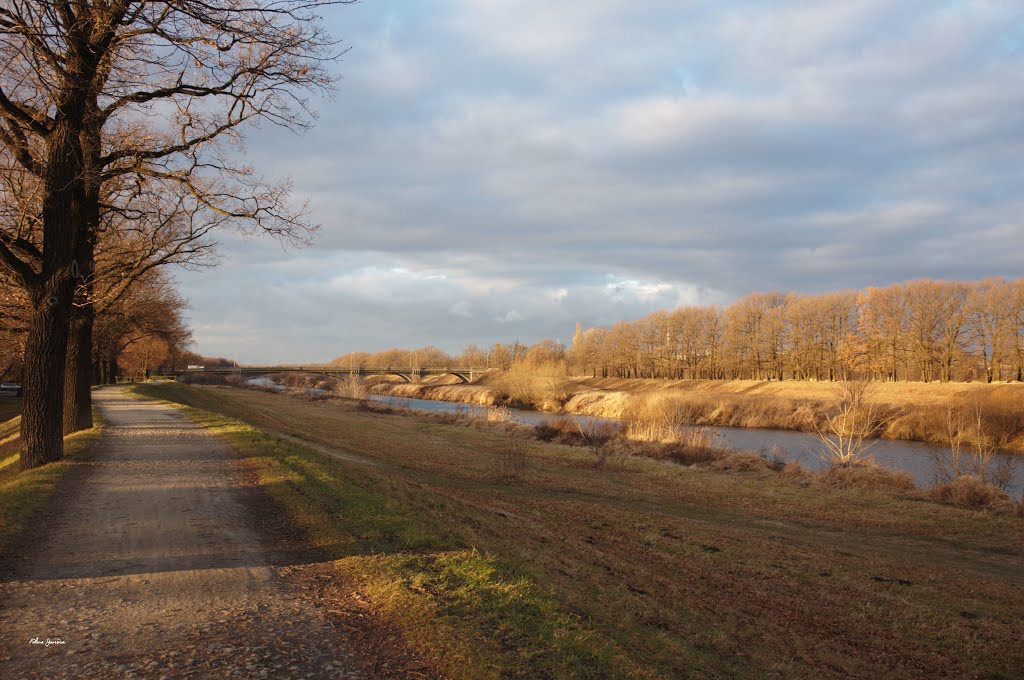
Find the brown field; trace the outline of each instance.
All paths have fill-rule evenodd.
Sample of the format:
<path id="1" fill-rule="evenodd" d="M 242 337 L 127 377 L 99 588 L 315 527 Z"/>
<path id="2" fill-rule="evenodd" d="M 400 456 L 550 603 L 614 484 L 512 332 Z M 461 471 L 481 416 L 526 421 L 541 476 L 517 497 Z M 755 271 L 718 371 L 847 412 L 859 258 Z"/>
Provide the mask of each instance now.
<path id="1" fill-rule="evenodd" d="M 553 677 L 550 668 L 577 668 L 554 677 L 676 677 L 1011 678 L 1024 669 L 1024 519 L 1015 514 L 963 510 L 929 501 L 920 492 L 874 491 L 742 465 L 723 470 L 638 458 L 618 458 L 598 464 L 589 449 L 518 439 L 514 429 L 458 427 L 411 416 L 368 411 L 351 401 L 311 399 L 218 387 L 160 386 L 154 393 L 249 423 L 283 441 L 300 442 L 332 458 L 333 472 L 316 472 L 325 485 L 331 476 L 386 495 L 389 512 L 412 516 L 456 544 L 470 549 L 557 603 L 557 608 L 583 629 L 572 634 L 610 654 L 605 670 L 582 671 L 551 649 L 526 647 L 501 612 L 516 603 L 510 590 L 483 630 L 466 633 L 465 667 L 444 669 L 454 677 Z M 460 599 L 460 608 L 417 609 L 416 620 L 386 602 L 434 596 L 443 583 L 411 577 L 392 584 L 377 608 L 431 656 L 433 624 L 424 610 L 471 622 L 484 604 Z M 478 646 L 505 660 L 500 672 L 474 666 Z M 422 538 L 391 551 L 425 563 L 441 559 L 416 552 Z M 309 504 L 316 502 L 293 472 L 287 483 Z M 519 451 L 524 463 L 511 478 L 502 463 Z"/>

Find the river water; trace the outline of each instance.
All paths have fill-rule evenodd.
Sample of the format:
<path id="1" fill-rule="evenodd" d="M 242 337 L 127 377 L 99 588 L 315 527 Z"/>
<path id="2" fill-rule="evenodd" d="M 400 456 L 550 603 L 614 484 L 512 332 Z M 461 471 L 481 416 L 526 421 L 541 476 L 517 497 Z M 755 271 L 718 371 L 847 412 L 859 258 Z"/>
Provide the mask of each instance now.
<path id="1" fill-rule="evenodd" d="M 721 448 L 756 452 L 799 463 L 810 469 L 822 469 L 828 465 L 821 456 L 824 446 L 815 434 L 794 431 L 725 427 L 709 427 L 716 437 L 714 445 Z M 928 486 L 935 482 L 935 457 L 948 459 L 951 453 L 948 447 L 920 442 L 892 440 L 874 440 L 868 452 L 880 465 L 909 472 L 920 487 Z M 369 397 L 375 401 L 395 406 L 430 412 L 462 412 L 481 415 L 486 414 L 490 407 L 450 402 L 377 395 Z M 615 419 L 513 409 L 509 409 L 511 416 L 524 424 L 535 425 L 567 417 L 580 421 L 584 425 L 594 422 L 622 422 Z M 1024 455 L 1009 453 L 996 453 L 989 466 L 1008 465 L 1013 466 L 1013 477 L 1008 489 L 1011 497 L 1018 499 L 1024 491 Z"/>

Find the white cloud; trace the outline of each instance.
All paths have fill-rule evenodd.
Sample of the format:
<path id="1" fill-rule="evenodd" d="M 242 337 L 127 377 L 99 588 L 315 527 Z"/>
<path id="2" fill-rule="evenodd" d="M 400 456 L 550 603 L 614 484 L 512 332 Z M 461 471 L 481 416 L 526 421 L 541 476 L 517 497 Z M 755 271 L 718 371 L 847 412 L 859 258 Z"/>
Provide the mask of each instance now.
<path id="1" fill-rule="evenodd" d="M 449 309 L 449 314 L 466 318 L 472 318 L 471 304 L 467 301 L 463 300 L 452 305 Z"/>
<path id="2" fill-rule="evenodd" d="M 500 324 L 504 324 L 516 322 L 525 320 L 524 319 L 523 315 L 516 310 L 512 309 L 502 316 L 495 317 L 495 321 Z"/>

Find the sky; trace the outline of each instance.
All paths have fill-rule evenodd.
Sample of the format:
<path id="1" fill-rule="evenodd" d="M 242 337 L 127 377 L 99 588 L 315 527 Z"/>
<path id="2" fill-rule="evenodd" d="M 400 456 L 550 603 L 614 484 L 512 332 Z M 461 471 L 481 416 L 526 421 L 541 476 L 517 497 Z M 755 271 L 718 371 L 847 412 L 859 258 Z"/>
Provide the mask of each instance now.
<path id="1" fill-rule="evenodd" d="M 320 231 L 314 245 L 299 250 L 270 240 L 223 234 L 219 268 L 177 273 L 199 352 L 249 363 L 318 363 L 349 352 L 429 345 L 457 353 L 469 343 L 570 341 L 577 320 L 589 328 L 684 305 L 727 304 L 753 291 L 817 292 L 889 284 L 923 277 L 964 280 L 1024 274 L 1024 6 L 1017 0 L 690 1 L 684 0 L 367 0 L 322 12 L 330 32 L 350 49 L 333 68 L 340 78 L 332 98 L 313 101 L 320 115 L 314 129 L 300 136 L 280 129 L 251 130 L 245 151 L 248 161 L 270 177 L 291 177 L 296 200 L 308 200 Z"/>

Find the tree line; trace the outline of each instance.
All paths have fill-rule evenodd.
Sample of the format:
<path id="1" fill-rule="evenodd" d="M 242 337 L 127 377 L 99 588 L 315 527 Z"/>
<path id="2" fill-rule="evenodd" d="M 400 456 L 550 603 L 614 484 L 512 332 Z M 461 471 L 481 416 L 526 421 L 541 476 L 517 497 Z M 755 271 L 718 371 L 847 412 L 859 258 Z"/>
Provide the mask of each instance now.
<path id="1" fill-rule="evenodd" d="M 594 375 L 635 378 L 794 380 L 833 380 L 850 378 L 897 381 L 995 381 L 1024 379 L 1024 279 L 993 278 L 978 282 L 919 280 L 884 287 L 811 295 L 773 292 L 751 294 L 726 307 L 690 307 L 655 312 L 638 321 L 617 323 L 609 328 L 578 329 L 566 358 L 573 370 Z"/>
<path id="2" fill-rule="evenodd" d="M 332 361 L 336 365 L 399 367 L 483 367 L 506 369 L 515 366 L 597 377 L 675 379 L 832 380 L 851 379 L 902 381 L 1024 381 L 1024 279 L 993 278 L 975 282 L 919 280 L 888 286 L 813 295 L 775 292 L 750 294 L 727 306 L 695 306 L 654 312 L 641 319 L 588 328 L 578 323 L 570 346 L 546 338 L 534 345 L 497 343 L 490 347 L 469 346 L 461 353 L 453 356 L 433 346 L 412 350 L 392 349 L 377 353 L 349 353 Z"/>

